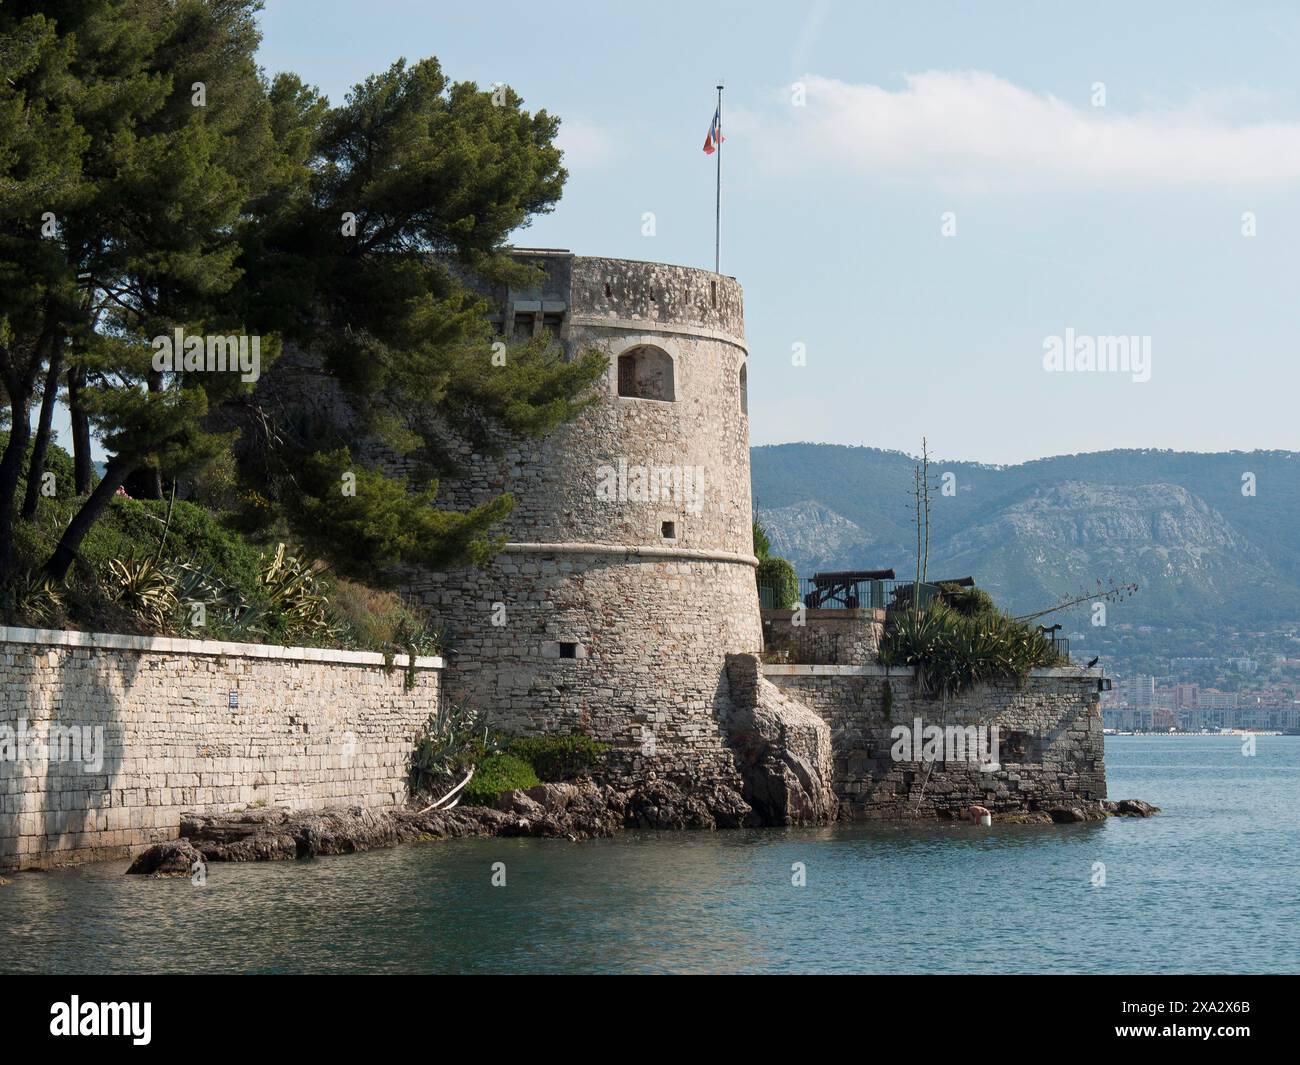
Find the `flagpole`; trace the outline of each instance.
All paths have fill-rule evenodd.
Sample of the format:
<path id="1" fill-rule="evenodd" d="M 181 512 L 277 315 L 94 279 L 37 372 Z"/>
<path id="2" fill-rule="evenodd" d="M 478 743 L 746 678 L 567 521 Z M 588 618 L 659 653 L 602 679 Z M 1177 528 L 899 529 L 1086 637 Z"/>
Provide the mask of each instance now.
<path id="1" fill-rule="evenodd" d="M 723 85 L 717 85 L 718 97 L 717 105 L 718 125 L 717 164 L 717 176 L 715 210 L 715 273 L 720 273 L 720 206 L 722 141 L 721 100 Z"/>

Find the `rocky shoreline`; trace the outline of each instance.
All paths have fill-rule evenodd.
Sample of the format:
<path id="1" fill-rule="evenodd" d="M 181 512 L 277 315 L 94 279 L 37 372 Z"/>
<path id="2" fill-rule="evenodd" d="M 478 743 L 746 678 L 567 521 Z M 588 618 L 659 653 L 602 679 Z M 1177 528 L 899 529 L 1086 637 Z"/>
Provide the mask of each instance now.
<path id="1" fill-rule="evenodd" d="M 609 836 L 626 829 L 711 829 L 740 827 L 752 821 L 752 809 L 735 790 L 722 786 L 688 792 L 672 782 L 654 781 L 628 791 L 584 780 L 571 783 L 551 783 L 504 794 L 495 808 L 476 806 L 422 812 L 413 807 L 371 811 L 357 807 L 304 813 L 275 808 L 252 810 L 222 815 L 191 815 L 182 819 L 179 839 L 154 845 L 136 857 L 127 872 L 136 875 L 191 876 L 198 866 L 216 862 L 279 861 L 361 852 L 410 842 L 477 837 L 529 837 L 577 840 Z M 1149 817 L 1160 810 L 1136 799 L 997 814 L 998 824 L 1085 822 L 1111 817 Z"/>

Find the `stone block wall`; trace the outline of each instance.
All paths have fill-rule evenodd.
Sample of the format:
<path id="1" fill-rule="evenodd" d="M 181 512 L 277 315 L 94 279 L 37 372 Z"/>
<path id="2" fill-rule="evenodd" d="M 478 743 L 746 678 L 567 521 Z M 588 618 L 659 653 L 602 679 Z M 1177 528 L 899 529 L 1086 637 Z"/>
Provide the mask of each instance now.
<path id="1" fill-rule="evenodd" d="M 846 665 L 859 665 L 875 663 L 883 634 L 885 610 L 861 609 L 811 609 L 803 611 L 802 624 L 794 624 L 794 611 L 781 609 L 763 609 L 762 616 L 765 650 L 779 655 L 787 662 L 807 664 Z"/>
<path id="2" fill-rule="evenodd" d="M 834 766 L 832 784 L 840 805 L 840 817 L 856 819 L 889 819 L 956 816 L 975 802 L 997 812 L 1021 812 L 1106 798 L 1103 736 L 1098 693 L 1100 671 L 1071 667 L 1036 670 L 1019 686 L 1013 681 L 982 685 L 946 703 L 918 692 L 909 671 L 888 672 L 880 666 L 765 665 L 765 679 L 824 719 L 830 727 Z M 998 726 L 999 769 L 989 773 L 973 759 L 927 760 L 915 749 L 907 759 L 894 758 L 895 726 L 913 727 L 917 718 L 925 725 L 959 728 Z"/>
<path id="3" fill-rule="evenodd" d="M 387 667 L 379 654 L 202 641 L 0 628 L 0 868 L 27 868 L 125 857 L 155 842 L 177 837 L 181 812 L 222 813 L 260 804 L 312 810 L 334 805 L 391 806 L 405 801 L 408 760 L 416 734 L 440 699 L 441 658 L 416 658 L 416 686 L 406 691 L 404 655 Z M 45 737 L 41 746 L 30 743 L 34 733 Z"/>
<path id="4" fill-rule="evenodd" d="M 514 733 L 584 733 L 610 746 L 604 773 L 609 782 L 627 786 L 657 776 L 686 784 L 711 782 L 739 786 L 724 724 L 731 710 L 725 666 L 727 652 L 761 650 L 753 566 L 682 555 L 555 547 L 505 551 L 480 570 L 422 572 L 408 586 L 431 617 L 453 619 L 445 689 L 448 697 L 489 711 L 492 728 Z"/>

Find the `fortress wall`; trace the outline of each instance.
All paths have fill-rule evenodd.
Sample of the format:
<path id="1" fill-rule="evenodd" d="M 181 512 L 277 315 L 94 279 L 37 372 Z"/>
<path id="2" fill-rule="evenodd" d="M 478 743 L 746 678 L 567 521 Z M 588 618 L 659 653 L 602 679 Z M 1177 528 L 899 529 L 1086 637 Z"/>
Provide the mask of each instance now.
<path id="1" fill-rule="evenodd" d="M 949 816 L 978 803 L 997 813 L 1097 801 L 1106 797 L 1103 738 L 1096 675 L 1074 668 L 1035 670 L 1020 688 L 1013 682 L 981 685 L 946 704 L 919 693 L 909 673 L 887 675 L 881 667 L 793 666 L 764 666 L 764 676 L 786 694 L 816 712 L 830 725 L 834 767 L 833 784 L 843 818 L 866 819 Z M 924 725 L 999 726 L 1000 770 L 984 773 L 973 762 L 894 761 L 894 726 L 911 726 L 917 717 Z M 893 697 L 886 705 L 885 685 Z"/>
<path id="2" fill-rule="evenodd" d="M 761 612 L 766 651 L 784 656 L 781 660 L 795 663 L 841 665 L 875 664 L 884 629 L 885 611 L 880 609 L 858 608 L 854 609 L 806 609 L 799 624 L 795 624 L 795 615 L 790 609 L 766 609 Z"/>
<path id="3" fill-rule="evenodd" d="M 761 649 L 752 566 L 740 563 L 619 554 L 505 552 L 485 570 L 422 574 L 411 587 L 434 617 L 461 619 L 462 627 L 452 631 L 445 695 L 490 710 L 492 727 L 516 733 L 586 733 L 611 746 L 606 777 L 613 783 L 631 784 L 652 776 L 736 784 L 736 768 L 727 748 L 725 722 L 731 706 L 723 664 L 727 651 Z M 559 658 L 561 642 L 576 644 L 574 658 Z M 497 626 L 492 623 L 495 603 L 501 603 Z"/>
<path id="4" fill-rule="evenodd" d="M 189 640 L 0 628 L 0 868 L 27 868 L 128 857 L 154 843 L 178 837 L 181 813 L 224 813 L 259 803 L 305 810 L 354 805 L 375 809 L 405 802 L 408 761 L 418 731 L 439 703 L 441 658 L 417 658 L 417 684 L 409 692 L 404 687 L 405 656 L 386 668 L 379 654 Z M 49 755 L 51 726 L 79 729 L 80 747 Z M 46 751 L 25 741 L 35 733 L 45 737 Z"/>
<path id="5" fill-rule="evenodd" d="M 580 257 L 572 260 L 571 289 L 575 314 L 619 321 L 659 323 L 677 328 L 694 327 L 708 331 L 713 330 L 734 338 L 743 338 L 743 291 L 736 279 L 699 269 L 652 262 L 594 257 Z"/>
<path id="6" fill-rule="evenodd" d="M 463 475 L 440 482 L 439 503 L 463 509 L 510 491 L 516 508 L 500 528 L 507 541 L 596 543 L 663 546 L 662 521 L 674 520 L 677 546 L 752 553 L 752 541 L 747 419 L 740 410 L 738 376 L 745 353 L 726 342 L 643 332 L 605 336 L 590 328 L 575 329 L 572 344 L 579 350 L 594 346 L 612 356 L 602 402 L 542 439 L 514 441 L 501 456 L 476 455 L 464 444 L 459 454 Z M 640 343 L 659 345 L 674 355 L 676 401 L 670 402 L 617 396 L 617 353 Z M 619 469 L 620 459 L 624 466 L 687 472 L 698 493 L 684 492 L 685 502 L 661 492 L 652 500 L 600 498 L 602 486 L 609 486 L 609 471 Z"/>

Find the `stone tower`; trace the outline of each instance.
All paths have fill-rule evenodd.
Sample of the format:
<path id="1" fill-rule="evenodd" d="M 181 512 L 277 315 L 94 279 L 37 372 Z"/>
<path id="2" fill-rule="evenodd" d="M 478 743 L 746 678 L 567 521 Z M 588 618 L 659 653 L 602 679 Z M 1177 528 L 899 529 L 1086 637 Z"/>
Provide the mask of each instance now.
<path id="1" fill-rule="evenodd" d="M 610 366 L 597 404 L 541 441 L 522 441 L 499 460 L 465 453 L 467 476 L 440 488 L 447 503 L 466 507 L 508 490 L 517 502 L 503 529 L 507 545 L 488 568 L 419 574 L 409 587 L 451 634 L 448 694 L 489 709 L 496 727 L 515 732 L 583 732 L 611 745 L 609 772 L 614 779 L 643 780 L 650 774 L 695 782 L 737 780 L 726 655 L 762 650 L 752 539 L 747 384 L 741 288 L 735 280 L 703 270 L 625 260 L 579 257 L 564 251 L 531 249 L 516 254 L 545 268 L 545 279 L 536 288 L 489 291 L 498 331 L 509 339 L 550 331 L 571 355 L 594 346 L 607 354 Z"/>

